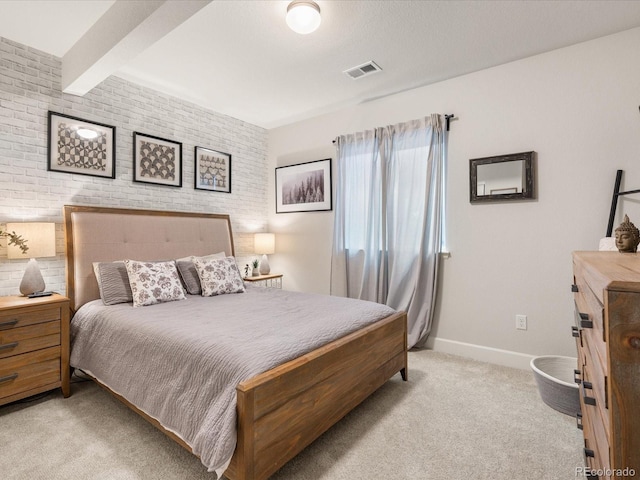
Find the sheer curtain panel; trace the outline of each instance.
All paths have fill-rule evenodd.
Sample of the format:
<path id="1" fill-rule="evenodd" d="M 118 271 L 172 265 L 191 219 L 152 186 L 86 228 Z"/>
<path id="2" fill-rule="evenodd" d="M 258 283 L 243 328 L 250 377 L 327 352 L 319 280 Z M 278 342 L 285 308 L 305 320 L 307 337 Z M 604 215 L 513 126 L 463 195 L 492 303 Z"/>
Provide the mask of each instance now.
<path id="1" fill-rule="evenodd" d="M 386 304 L 398 310 L 408 311 L 408 347 L 420 345 L 425 341 L 430 331 L 436 294 L 439 256 L 442 241 L 445 147 L 444 117 L 435 114 L 425 118 L 360 133 L 341 136 L 336 139 L 337 157 L 336 200 L 331 280 L 331 293 Z"/>

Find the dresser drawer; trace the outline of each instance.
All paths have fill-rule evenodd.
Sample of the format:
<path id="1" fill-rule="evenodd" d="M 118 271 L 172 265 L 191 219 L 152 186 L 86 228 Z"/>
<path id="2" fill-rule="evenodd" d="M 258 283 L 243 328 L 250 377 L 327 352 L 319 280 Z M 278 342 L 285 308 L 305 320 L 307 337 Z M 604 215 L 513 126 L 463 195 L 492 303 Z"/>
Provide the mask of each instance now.
<path id="1" fill-rule="evenodd" d="M 0 332 L 8 329 L 17 328 L 40 323 L 49 322 L 55 320 L 60 320 L 61 316 L 60 307 L 56 306 L 50 306 L 52 307 L 40 308 L 25 308 L 9 310 L 0 312 Z"/>
<path id="2" fill-rule="evenodd" d="M 60 383 L 61 377 L 61 348 L 58 346 L 32 352 L 0 359 L 0 399 L 6 397 L 50 384 Z"/>
<path id="3" fill-rule="evenodd" d="M 589 319 L 592 323 L 592 328 L 602 336 L 602 340 L 605 341 L 604 330 L 604 306 L 598 299 L 594 293 L 588 285 L 581 282 L 578 278 L 576 284 L 579 290 L 573 295 L 580 312 L 588 313 Z"/>
<path id="4" fill-rule="evenodd" d="M 60 345 L 60 336 L 61 328 L 60 321 L 51 321 L 53 322 L 40 323 L 18 328 L 13 328 L 5 330 L 0 330 L 0 359 L 33 351 L 49 347 Z"/>

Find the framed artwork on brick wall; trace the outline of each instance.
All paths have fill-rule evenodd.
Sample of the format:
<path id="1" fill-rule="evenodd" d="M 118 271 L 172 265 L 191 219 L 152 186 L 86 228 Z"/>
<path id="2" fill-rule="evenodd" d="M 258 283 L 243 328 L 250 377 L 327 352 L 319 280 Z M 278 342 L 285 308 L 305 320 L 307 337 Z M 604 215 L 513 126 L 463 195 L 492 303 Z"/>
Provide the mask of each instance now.
<path id="1" fill-rule="evenodd" d="M 178 187 L 182 187 L 182 143 L 137 132 L 134 132 L 133 136 L 134 160 L 134 171 L 133 178 L 134 182 L 148 183 L 169 186 Z"/>
<path id="2" fill-rule="evenodd" d="M 194 171 L 195 183 L 195 189 L 231 193 L 231 162 L 232 158 L 231 154 L 196 146 L 195 149 L 195 167 Z"/>
<path id="3" fill-rule="evenodd" d="M 52 171 L 110 178 L 115 178 L 115 150 L 116 128 L 112 126 L 50 111 L 48 111 L 48 171 Z"/>

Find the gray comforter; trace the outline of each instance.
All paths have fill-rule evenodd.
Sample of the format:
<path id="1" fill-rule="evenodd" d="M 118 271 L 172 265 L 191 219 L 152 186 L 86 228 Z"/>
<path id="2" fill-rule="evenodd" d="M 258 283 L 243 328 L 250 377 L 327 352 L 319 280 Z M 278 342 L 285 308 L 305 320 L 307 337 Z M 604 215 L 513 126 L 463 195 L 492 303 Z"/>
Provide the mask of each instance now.
<path id="1" fill-rule="evenodd" d="M 213 297 L 188 296 L 187 300 L 135 308 L 130 304 L 106 306 L 99 300 L 88 303 L 78 310 L 72 321 L 71 365 L 87 372 L 180 436 L 200 458 L 209 471 L 214 471 L 220 476 L 230 461 L 236 443 L 236 387 L 238 383 L 392 314 L 395 310 L 375 303 L 330 296 L 289 292 L 276 289 L 247 286 L 247 292 Z"/>

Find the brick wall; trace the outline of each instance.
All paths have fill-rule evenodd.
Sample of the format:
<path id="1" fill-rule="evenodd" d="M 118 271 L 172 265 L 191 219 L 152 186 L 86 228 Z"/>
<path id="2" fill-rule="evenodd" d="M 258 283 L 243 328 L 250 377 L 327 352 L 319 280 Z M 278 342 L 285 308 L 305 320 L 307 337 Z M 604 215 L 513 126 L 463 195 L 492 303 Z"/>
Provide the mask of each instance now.
<path id="1" fill-rule="evenodd" d="M 65 292 L 64 237 L 62 222 L 62 206 L 66 204 L 90 205 L 172 210 L 230 214 L 238 263 L 242 266 L 250 260 L 253 240 L 251 233 L 264 230 L 267 223 L 267 133 L 264 129 L 112 76 L 83 97 L 61 93 L 61 62 L 59 58 L 0 37 L 0 228 L 7 222 L 47 221 L 56 223 L 57 257 L 38 259 L 48 289 Z M 49 110 L 116 127 L 116 179 L 110 179 L 47 171 L 47 127 Z M 133 131 L 182 142 L 183 166 L 182 188 L 133 183 Z M 194 190 L 194 149 L 196 145 L 230 153 L 232 157 L 232 194 Z M 7 260 L 6 255 L 6 239 L 0 241 L 0 296 L 16 294 L 27 260 Z"/>

